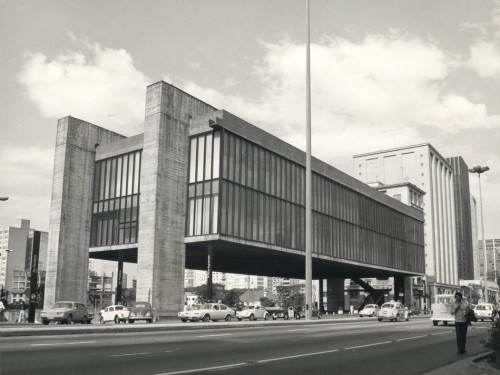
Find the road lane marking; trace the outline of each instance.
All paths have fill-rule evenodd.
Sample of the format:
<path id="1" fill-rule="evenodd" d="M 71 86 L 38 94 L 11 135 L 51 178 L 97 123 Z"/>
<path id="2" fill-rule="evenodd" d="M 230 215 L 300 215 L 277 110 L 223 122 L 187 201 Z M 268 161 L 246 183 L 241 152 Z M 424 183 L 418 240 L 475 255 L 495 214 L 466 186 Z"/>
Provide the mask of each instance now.
<path id="1" fill-rule="evenodd" d="M 47 346 L 64 345 L 68 345 L 85 344 L 96 343 L 96 341 L 84 341 L 80 342 L 64 342 L 46 343 L 34 344 L 30 344 L 30 346 Z"/>
<path id="2" fill-rule="evenodd" d="M 211 337 L 215 337 L 226 336 L 230 336 L 233 334 L 213 334 L 209 335 L 205 335 L 195 336 L 200 338 Z"/>
<path id="3" fill-rule="evenodd" d="M 420 335 L 422 336 L 417 336 L 405 338 L 395 340 L 395 341 L 399 342 L 397 341 L 402 341 L 414 339 L 427 337 L 427 335 Z"/>
<path id="4" fill-rule="evenodd" d="M 448 332 L 435 333 L 431 334 L 431 336 L 435 336 L 439 335 L 448 334 L 452 333 L 452 331 Z"/>
<path id="5" fill-rule="evenodd" d="M 170 353 L 172 352 L 170 349 L 169 351 L 155 352 L 148 352 L 130 353 L 120 354 L 112 355 L 107 356 L 109 357 L 118 357 L 131 356 L 142 355 L 146 355 L 160 353 Z"/>
<path id="6" fill-rule="evenodd" d="M 355 349 L 368 347 L 380 345 L 391 343 L 394 341 L 384 341 L 386 342 L 381 342 L 377 343 L 369 344 L 358 346 L 345 348 L 345 350 L 350 350 Z"/>
<path id="7" fill-rule="evenodd" d="M 272 358 L 268 359 L 254 361 L 257 363 L 263 363 L 275 361 L 290 359 L 298 358 L 317 355 L 327 354 L 340 351 L 339 349 L 333 349 L 331 350 L 323 351 L 296 355 L 283 357 Z"/>
<path id="8" fill-rule="evenodd" d="M 309 329 L 293 329 L 291 330 L 287 330 L 287 332 L 303 331 L 308 330 Z"/>
<path id="9" fill-rule="evenodd" d="M 171 375 L 186 374 L 200 372 L 210 371 L 217 370 L 221 370 L 230 368 L 246 366 L 249 363 L 235 363 L 237 364 L 224 365 L 220 366 L 210 367 L 195 369 L 186 370 L 170 372 L 165 373 L 155 374 L 156 375 Z"/>

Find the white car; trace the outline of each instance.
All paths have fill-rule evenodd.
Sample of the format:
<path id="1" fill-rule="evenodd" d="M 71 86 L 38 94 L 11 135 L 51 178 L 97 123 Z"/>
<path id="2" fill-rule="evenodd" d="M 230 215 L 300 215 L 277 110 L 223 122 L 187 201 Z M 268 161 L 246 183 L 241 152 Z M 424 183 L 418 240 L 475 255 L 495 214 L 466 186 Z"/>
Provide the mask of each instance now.
<path id="1" fill-rule="evenodd" d="M 100 323 L 113 322 L 118 323 L 123 322 L 127 322 L 129 318 L 130 312 L 127 308 L 121 305 L 112 305 L 107 307 L 103 310 L 101 310 Z"/>
<path id="2" fill-rule="evenodd" d="M 249 306 L 244 309 L 236 312 L 236 316 L 239 322 L 243 319 L 247 319 L 250 321 L 252 321 L 257 319 L 261 319 L 268 320 L 272 317 L 271 315 L 264 307 L 260 306 Z"/>
<path id="3" fill-rule="evenodd" d="M 378 310 L 379 312 L 379 306 L 375 304 L 368 304 L 359 312 L 359 316 L 361 317 L 365 316 L 372 317 L 377 316 Z"/>
<path id="4" fill-rule="evenodd" d="M 404 320 L 408 321 L 408 311 L 405 312 L 403 305 L 399 302 L 385 302 L 381 307 L 377 314 L 378 321 L 387 320 L 399 322 L 400 320 Z"/>
<path id="5" fill-rule="evenodd" d="M 494 304 L 488 303 L 480 303 L 475 306 L 474 311 L 475 315 L 477 319 L 483 321 L 486 319 L 493 321 L 494 321 L 496 314 L 497 314 L 496 309 Z"/>
<path id="6" fill-rule="evenodd" d="M 195 305 L 188 310 L 182 311 L 178 313 L 178 317 L 180 318 L 182 322 L 191 321 L 200 321 L 207 322 L 211 320 L 215 322 L 216 321 L 221 320 L 230 321 L 235 315 L 235 311 L 227 306 L 223 304 L 219 303 L 206 303 L 199 305 Z"/>

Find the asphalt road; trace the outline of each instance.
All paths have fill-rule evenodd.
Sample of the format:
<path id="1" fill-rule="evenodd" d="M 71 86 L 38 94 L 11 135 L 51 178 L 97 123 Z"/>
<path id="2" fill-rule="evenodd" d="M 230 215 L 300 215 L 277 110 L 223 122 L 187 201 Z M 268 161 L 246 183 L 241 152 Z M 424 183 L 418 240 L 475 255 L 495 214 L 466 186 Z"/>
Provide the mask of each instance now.
<path id="1" fill-rule="evenodd" d="M 399 374 L 420 374 L 484 351 L 479 341 L 486 333 L 489 323 L 478 323 L 469 329 L 466 355 L 456 355 L 454 326 L 432 326 L 428 319 L 414 320 L 407 322 L 379 322 L 375 319 L 364 318 L 339 324 L 334 322 L 326 324 L 269 326 L 264 323 L 260 326 L 243 328 L 196 329 L 184 331 L 103 333 L 56 336 L 2 337 L 0 349 L 0 374 L 208 374 L 317 374 Z"/>

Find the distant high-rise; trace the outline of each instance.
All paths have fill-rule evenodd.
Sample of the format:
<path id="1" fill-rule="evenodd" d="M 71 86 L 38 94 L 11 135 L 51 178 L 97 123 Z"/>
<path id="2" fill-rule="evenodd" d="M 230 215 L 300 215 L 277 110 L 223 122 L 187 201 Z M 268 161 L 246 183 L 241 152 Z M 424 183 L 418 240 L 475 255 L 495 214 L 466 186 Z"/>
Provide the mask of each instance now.
<path id="1" fill-rule="evenodd" d="M 462 157 L 446 158 L 453 168 L 454 178 L 455 212 L 456 230 L 457 234 L 456 241 L 457 239 L 458 273 L 459 279 L 470 280 L 474 278 L 474 261 L 473 244 L 471 206 L 470 203 L 469 174 L 468 167 Z"/>
<path id="2" fill-rule="evenodd" d="M 447 160 L 429 143 L 415 145 L 386 150 L 377 151 L 353 156 L 355 165 L 355 177 L 366 183 L 380 183 L 386 185 L 391 185 L 406 182 L 410 182 L 425 192 L 423 205 L 425 222 L 424 226 L 425 240 L 425 266 L 427 278 L 427 285 L 431 287 L 431 293 L 452 293 L 459 285 L 457 267 L 457 262 L 454 184 L 453 168 Z"/>
<path id="3" fill-rule="evenodd" d="M 488 278 L 490 278 L 490 273 L 496 270 L 499 271 L 500 261 L 500 239 L 485 239 L 486 246 L 487 266 Z M 484 272 L 484 252 L 483 241 L 479 239 L 478 246 L 478 250 L 480 269 L 480 275 L 482 279 Z"/>

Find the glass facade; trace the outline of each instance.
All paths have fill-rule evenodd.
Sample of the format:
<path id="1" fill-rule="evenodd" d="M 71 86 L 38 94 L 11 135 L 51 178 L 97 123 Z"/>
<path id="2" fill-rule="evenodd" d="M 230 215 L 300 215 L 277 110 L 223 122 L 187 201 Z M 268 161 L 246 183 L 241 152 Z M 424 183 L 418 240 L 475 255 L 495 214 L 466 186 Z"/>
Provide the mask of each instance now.
<path id="1" fill-rule="evenodd" d="M 90 246 L 94 247 L 133 243 L 137 242 L 139 206 L 140 182 L 141 150 L 95 162 L 93 202 Z"/>
<path id="2" fill-rule="evenodd" d="M 216 233 L 242 239 L 304 251 L 305 247 L 305 167 L 230 132 L 217 130 L 212 133 L 191 138 L 188 198 L 187 236 L 192 236 Z M 317 173 L 313 173 L 312 187 L 313 191 L 313 251 L 317 254 L 371 264 L 402 269 L 424 269 L 423 242 L 423 223 Z"/>

